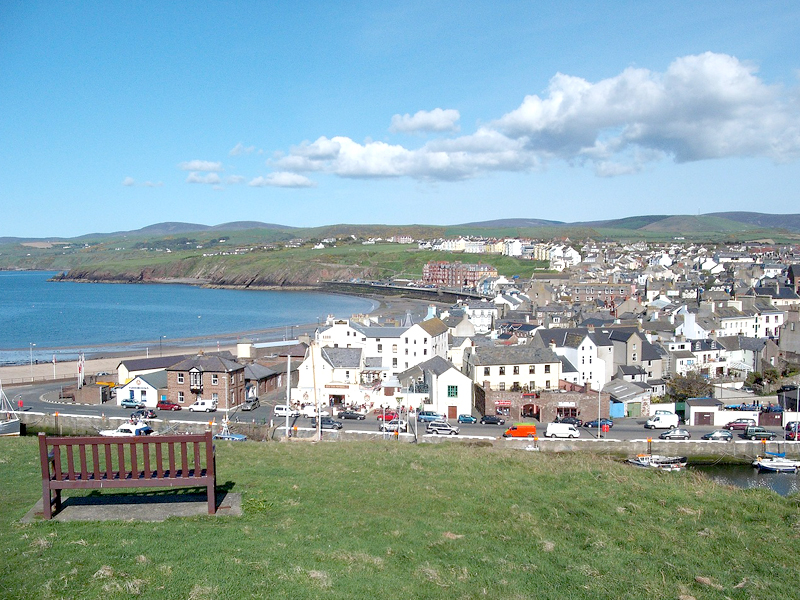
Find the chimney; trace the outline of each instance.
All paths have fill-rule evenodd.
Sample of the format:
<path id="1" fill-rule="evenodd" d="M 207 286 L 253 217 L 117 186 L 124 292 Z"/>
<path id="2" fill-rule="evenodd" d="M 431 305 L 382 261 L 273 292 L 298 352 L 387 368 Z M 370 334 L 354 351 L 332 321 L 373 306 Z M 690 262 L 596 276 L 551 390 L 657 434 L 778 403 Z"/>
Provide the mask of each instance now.
<path id="1" fill-rule="evenodd" d="M 549 343 L 549 347 L 554 353 L 556 349 L 556 344 L 554 339 L 551 339 Z"/>
<path id="2" fill-rule="evenodd" d="M 595 331 L 595 326 L 590 324 L 589 326 L 588 324 L 588 332 L 593 334 Z"/>

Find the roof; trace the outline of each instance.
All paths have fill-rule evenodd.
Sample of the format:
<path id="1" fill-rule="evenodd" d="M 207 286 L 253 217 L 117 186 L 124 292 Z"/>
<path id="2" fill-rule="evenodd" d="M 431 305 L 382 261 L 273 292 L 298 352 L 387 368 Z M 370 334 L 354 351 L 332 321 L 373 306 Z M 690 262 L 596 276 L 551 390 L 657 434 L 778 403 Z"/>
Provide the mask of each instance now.
<path id="1" fill-rule="evenodd" d="M 215 372 L 219 373 L 236 371 L 244 369 L 244 366 L 239 363 L 217 355 L 210 355 L 202 354 L 184 360 L 167 368 L 168 371 L 187 371 L 195 369 L 204 372 Z"/>
<path id="2" fill-rule="evenodd" d="M 320 347 L 321 357 L 335 368 L 351 368 L 356 369 L 360 367 L 362 348 L 348 348 Z"/>
<path id="3" fill-rule="evenodd" d="M 167 373 L 165 369 L 139 376 L 138 377 L 156 390 L 167 388 Z"/>
<path id="4" fill-rule="evenodd" d="M 263 380 L 278 373 L 274 370 L 258 363 L 253 363 L 245 367 L 245 380 Z"/>
<path id="5" fill-rule="evenodd" d="M 570 373 L 577 373 L 579 372 L 575 366 L 564 356 L 558 356 L 562 364 L 562 375 Z"/>
<path id="6" fill-rule="evenodd" d="M 447 333 L 448 329 L 447 325 L 442 320 L 435 316 L 434 318 L 428 319 L 418 324 L 425 332 L 434 337 Z"/>
<path id="7" fill-rule="evenodd" d="M 535 347 L 530 345 L 516 345 L 514 346 L 480 346 L 472 348 L 473 362 L 476 366 L 520 364 L 531 364 L 554 363 L 560 362 L 558 355 L 548 348 Z"/>
<path id="8" fill-rule="evenodd" d="M 690 406 L 699 407 L 707 406 L 708 407 L 717 407 L 722 406 L 723 402 L 713 398 L 707 397 L 702 398 L 690 398 L 685 401 L 686 404 Z"/>
<path id="9" fill-rule="evenodd" d="M 417 366 L 424 371 L 429 371 L 439 376 L 451 369 L 458 370 L 453 363 L 439 356 L 435 356 L 418 364 Z"/>
<path id="10" fill-rule="evenodd" d="M 120 361 L 117 368 L 123 364 L 128 371 L 140 371 L 158 369 L 165 369 L 186 359 L 192 355 L 171 355 L 169 356 L 163 356 L 138 359 L 127 359 Z"/>

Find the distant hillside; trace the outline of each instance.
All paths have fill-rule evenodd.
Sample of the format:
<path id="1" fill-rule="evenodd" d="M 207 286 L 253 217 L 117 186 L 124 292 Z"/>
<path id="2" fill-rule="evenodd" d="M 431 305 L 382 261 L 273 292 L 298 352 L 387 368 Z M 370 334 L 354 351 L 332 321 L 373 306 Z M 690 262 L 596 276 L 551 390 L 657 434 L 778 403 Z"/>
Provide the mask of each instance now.
<path id="1" fill-rule="evenodd" d="M 585 227 L 621 229 L 628 229 L 635 230 L 642 229 L 654 223 L 655 223 L 671 217 L 668 215 L 644 215 L 612 220 L 585 222 L 580 222 L 566 225 L 572 227 L 578 226 Z"/>
<path id="2" fill-rule="evenodd" d="M 461 224 L 455 227 L 497 228 L 531 228 L 566 225 L 560 221 L 554 221 L 538 219 L 512 218 L 510 219 L 501 219 Z"/>
<path id="3" fill-rule="evenodd" d="M 761 228 L 774 228 L 785 229 L 795 231 L 800 231 L 800 214 L 770 214 L 750 212 L 720 212 L 718 213 L 709 213 L 704 216 L 713 216 L 751 225 Z"/>
<path id="4" fill-rule="evenodd" d="M 167 222 L 150 225 L 137 230 L 121 231 L 110 233 L 95 233 L 85 235 L 75 239 L 123 236 L 158 236 L 179 235 L 191 233 L 211 231 L 241 231 L 259 229 L 286 230 L 295 229 L 292 227 L 253 221 L 238 221 L 212 226 L 194 223 L 174 222 Z"/>

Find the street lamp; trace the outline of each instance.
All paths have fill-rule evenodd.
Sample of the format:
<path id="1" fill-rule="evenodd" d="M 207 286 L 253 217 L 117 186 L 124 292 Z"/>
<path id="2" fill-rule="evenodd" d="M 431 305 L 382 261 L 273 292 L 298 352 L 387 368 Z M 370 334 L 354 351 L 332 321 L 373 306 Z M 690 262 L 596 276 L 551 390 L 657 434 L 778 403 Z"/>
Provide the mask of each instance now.
<path id="1" fill-rule="evenodd" d="M 29 343 L 30 357 L 30 369 L 31 379 L 33 382 L 33 363 L 32 348 L 36 346 L 36 344 L 31 342 Z"/>
<path id="2" fill-rule="evenodd" d="M 165 334 L 159 337 L 159 355 L 162 356 L 163 356 L 162 344 L 162 340 L 166 338 Z"/>

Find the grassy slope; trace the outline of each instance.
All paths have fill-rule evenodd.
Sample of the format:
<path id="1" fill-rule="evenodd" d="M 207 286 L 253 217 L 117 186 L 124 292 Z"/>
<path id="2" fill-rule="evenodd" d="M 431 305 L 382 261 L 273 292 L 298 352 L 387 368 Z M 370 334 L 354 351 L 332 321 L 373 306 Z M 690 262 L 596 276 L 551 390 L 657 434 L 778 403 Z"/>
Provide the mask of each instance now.
<path id="1" fill-rule="evenodd" d="M 793 581 L 797 578 L 798 498 L 785 499 L 763 490 L 729 490 L 690 473 L 654 473 L 584 455 L 550 456 L 458 444 L 422 445 L 324 443 L 217 444 L 218 484 L 229 482 L 243 495 L 244 517 L 175 519 L 162 523 L 17 523 L 41 494 L 36 439 L 0 439 L 0 547 L 0 595 L 4 598 L 113 598 L 137 595 L 142 598 L 479 598 L 800 598 Z"/>

